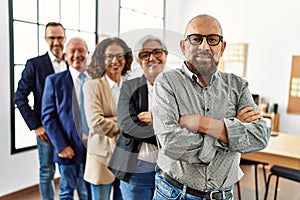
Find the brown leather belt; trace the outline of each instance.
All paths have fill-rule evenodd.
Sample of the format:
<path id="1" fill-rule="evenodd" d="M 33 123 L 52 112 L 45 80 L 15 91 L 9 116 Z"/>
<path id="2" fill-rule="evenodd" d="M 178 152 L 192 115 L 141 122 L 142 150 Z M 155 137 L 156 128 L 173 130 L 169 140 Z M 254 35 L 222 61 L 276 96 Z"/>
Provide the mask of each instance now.
<path id="1" fill-rule="evenodd" d="M 234 197 L 231 191 L 232 190 L 217 191 L 213 191 L 205 192 L 188 187 L 187 186 L 186 192 L 189 194 L 197 197 L 210 199 L 223 200 L 223 192 L 226 199 Z M 168 182 L 177 188 L 181 190 L 183 190 L 184 185 L 173 178 L 166 173 L 161 170 L 159 171 L 160 175 Z"/>

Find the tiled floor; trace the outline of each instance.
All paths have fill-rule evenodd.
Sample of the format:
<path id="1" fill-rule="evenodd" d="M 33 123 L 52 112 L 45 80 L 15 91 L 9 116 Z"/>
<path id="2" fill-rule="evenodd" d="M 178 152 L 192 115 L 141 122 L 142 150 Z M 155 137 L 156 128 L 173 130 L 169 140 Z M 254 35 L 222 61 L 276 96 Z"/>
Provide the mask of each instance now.
<path id="1" fill-rule="evenodd" d="M 240 183 L 242 196 L 242 200 L 255 200 L 255 192 L 254 171 L 254 167 L 248 166 L 241 166 L 245 174 Z M 280 200 L 300 200 L 300 183 L 295 182 L 283 179 L 280 179 L 279 183 L 279 187 L 277 199 Z M 11 195 L 3 197 L 0 197 L 0 200 L 40 200 L 39 192 L 38 191 L 38 187 L 33 187 L 26 190 L 22 190 L 22 192 L 17 192 Z M 259 169 L 259 176 L 258 174 L 259 182 L 259 199 L 261 200 L 264 198 L 264 194 L 265 190 L 263 176 L 262 169 Z M 269 191 L 268 200 L 274 199 L 273 193 L 274 195 L 275 178 L 272 178 L 271 186 Z M 235 187 L 235 200 L 238 200 L 237 192 Z M 58 200 L 58 187 L 56 187 L 57 192 L 56 193 L 56 199 Z M 75 200 L 79 199 L 76 196 Z M 268 169 L 267 172 L 268 174 Z"/>

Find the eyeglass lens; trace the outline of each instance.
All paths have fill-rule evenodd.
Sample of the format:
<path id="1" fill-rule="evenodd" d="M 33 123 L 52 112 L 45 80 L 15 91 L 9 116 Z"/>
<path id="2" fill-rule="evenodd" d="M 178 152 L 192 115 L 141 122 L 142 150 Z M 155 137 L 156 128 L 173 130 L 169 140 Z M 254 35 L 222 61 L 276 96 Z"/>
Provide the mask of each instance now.
<path id="1" fill-rule="evenodd" d="M 222 36 L 215 34 L 206 35 L 194 34 L 190 34 L 192 35 L 188 35 L 187 38 L 192 45 L 201 45 L 203 41 L 204 36 L 206 38 L 206 42 L 211 46 L 215 46 L 219 44 L 222 40 Z"/>
<path id="2" fill-rule="evenodd" d="M 105 58 L 107 61 L 111 61 L 115 58 L 119 61 L 120 61 L 124 59 L 124 54 L 120 53 L 118 54 L 107 54 L 106 53 Z"/>
<path id="3" fill-rule="evenodd" d="M 142 52 L 139 54 L 139 58 L 142 60 L 147 60 L 149 59 L 151 54 L 155 57 L 157 58 L 161 57 L 164 51 L 163 49 L 155 49 L 151 52 Z"/>

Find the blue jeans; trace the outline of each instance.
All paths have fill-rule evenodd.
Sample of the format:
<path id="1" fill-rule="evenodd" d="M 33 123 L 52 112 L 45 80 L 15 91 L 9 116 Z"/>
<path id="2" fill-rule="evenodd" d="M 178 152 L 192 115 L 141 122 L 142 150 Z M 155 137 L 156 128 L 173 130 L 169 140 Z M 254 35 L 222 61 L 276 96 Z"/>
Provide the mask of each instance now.
<path id="1" fill-rule="evenodd" d="M 97 185 L 90 183 L 91 190 L 92 200 L 108 200 L 110 199 L 111 189 L 112 188 L 112 184 L 101 184 Z"/>
<path id="2" fill-rule="evenodd" d="M 54 184 L 53 180 L 55 172 L 54 154 L 53 155 L 54 149 L 54 147 L 49 143 L 44 142 L 40 141 L 37 137 L 37 143 L 39 159 L 40 168 L 39 169 L 39 188 L 42 199 L 43 200 L 54 200 Z"/>
<path id="3" fill-rule="evenodd" d="M 154 169 L 155 167 L 155 163 L 150 163 L 143 161 L 139 161 L 137 167 L 136 165 L 135 171 L 138 173 L 133 173 L 131 177 L 129 182 L 121 181 L 120 185 L 122 196 L 124 200 L 130 199 L 131 200 L 152 200 L 154 192 L 155 184 L 155 173 Z"/>
<path id="4" fill-rule="evenodd" d="M 180 189 L 172 185 L 168 182 L 157 172 L 155 178 L 155 190 L 153 200 L 197 200 L 210 200 L 206 198 L 202 198 L 191 195 Z M 233 186 L 230 188 L 232 193 L 233 195 Z M 235 198 L 233 197 L 229 199 L 226 200 L 232 200 Z M 207 192 L 211 190 L 209 190 L 204 191 Z"/>
<path id="5" fill-rule="evenodd" d="M 60 187 L 60 192 L 59 196 L 60 200 L 73 200 L 74 192 L 75 188 L 76 189 L 80 200 L 88 200 L 88 194 L 85 181 L 83 179 L 83 166 L 82 164 L 76 165 L 77 164 L 69 165 L 65 165 L 59 164 L 58 167 L 59 167 L 60 175 L 61 175 L 59 187 Z"/>

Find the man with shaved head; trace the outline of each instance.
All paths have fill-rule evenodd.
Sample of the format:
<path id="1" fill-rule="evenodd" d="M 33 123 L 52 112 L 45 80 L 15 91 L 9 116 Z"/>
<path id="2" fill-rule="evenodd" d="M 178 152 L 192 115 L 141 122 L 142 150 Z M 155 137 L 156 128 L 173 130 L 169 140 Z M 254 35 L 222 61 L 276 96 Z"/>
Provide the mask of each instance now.
<path id="1" fill-rule="evenodd" d="M 180 41 L 180 46 L 185 59 L 181 69 L 165 72 L 157 77 L 154 92 L 152 113 L 153 117 L 153 128 L 158 139 L 159 151 L 157 164 L 156 183 L 154 200 L 165 199 L 184 199 L 188 200 L 211 199 L 233 199 L 233 185 L 239 181 L 243 174 L 239 167 L 240 153 L 248 153 L 260 150 L 267 146 L 270 135 L 270 131 L 262 120 L 249 90 L 247 81 L 235 75 L 218 71 L 218 63 L 226 47 L 221 26 L 217 19 L 208 15 L 198 15 L 188 22 L 184 35 L 184 39 Z"/>

